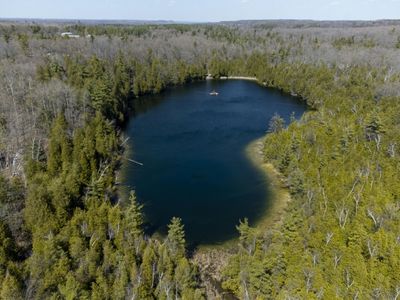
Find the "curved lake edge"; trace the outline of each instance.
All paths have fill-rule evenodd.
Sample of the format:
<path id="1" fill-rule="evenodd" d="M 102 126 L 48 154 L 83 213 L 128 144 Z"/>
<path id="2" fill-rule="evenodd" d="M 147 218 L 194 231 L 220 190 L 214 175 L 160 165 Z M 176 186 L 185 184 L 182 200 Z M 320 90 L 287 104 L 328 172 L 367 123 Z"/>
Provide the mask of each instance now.
<path id="1" fill-rule="evenodd" d="M 262 212 L 252 225 L 252 227 L 266 230 L 273 227 L 271 225 L 275 223 L 281 219 L 290 197 L 288 192 L 284 190 L 284 186 L 283 179 L 277 170 L 270 164 L 264 162 L 264 157 L 263 150 L 264 146 L 263 142 L 266 137 L 265 135 L 252 141 L 243 148 L 244 155 L 247 159 L 260 173 L 266 179 L 267 183 L 266 189 L 272 194 L 270 203 L 265 208 L 265 212 Z M 229 80 L 246 81 L 251 81 L 263 88 L 276 90 L 284 94 L 297 98 L 297 101 L 304 103 L 304 99 L 295 95 L 285 92 L 280 88 L 269 86 L 264 82 L 259 81 L 256 77 L 242 76 L 228 76 L 219 78 L 206 78 L 212 81 L 225 81 Z M 237 244 L 238 235 L 227 240 L 215 243 L 205 244 L 199 244 L 189 245 L 189 251 L 193 253 L 201 249 L 230 249 Z M 127 145 L 124 145 L 121 160 L 128 161 L 124 164 L 136 163 L 130 159 L 135 151 Z M 127 203 L 127 199 L 129 194 L 129 189 L 121 185 L 118 189 L 122 203 Z M 119 183 L 121 178 L 125 176 L 124 171 L 123 162 L 120 169 L 117 172 L 116 182 Z M 152 232 L 152 237 L 162 240 L 166 236 L 157 232 Z M 190 82 L 186 84 L 168 87 L 166 90 L 173 89 L 181 86 L 190 85 Z M 208 80 L 199 80 L 195 82 L 204 82 Z M 124 140 L 121 145 L 125 144 L 124 135 L 122 135 Z M 307 108 L 302 115 L 307 112 Z M 163 94 L 164 91 L 157 94 Z M 138 97 L 143 100 L 144 97 Z"/>
<path id="2" fill-rule="evenodd" d="M 267 230 L 272 230 L 277 227 L 282 223 L 287 207 L 292 199 L 289 190 L 286 185 L 285 178 L 272 163 L 266 161 L 264 155 L 265 141 L 268 134 L 249 143 L 244 149 L 245 154 L 247 158 L 265 177 L 268 181 L 268 186 L 266 187 L 273 196 L 270 200 L 270 204 L 257 222 L 253 226 L 256 230 L 258 234 Z M 200 245 L 194 250 L 191 257 L 191 261 L 198 266 L 201 271 L 202 277 L 202 281 L 207 291 L 213 295 L 225 296 L 228 299 L 236 299 L 230 292 L 222 289 L 222 270 L 227 264 L 231 256 L 235 254 L 239 236 L 218 244 Z M 227 78 L 219 79 L 209 78 L 212 80 L 244 80 L 253 81 L 265 88 L 273 88 L 253 77 L 232 76 Z M 298 101 L 304 101 L 300 96 Z M 291 96 L 298 96 L 292 93 Z M 307 114 L 307 109 L 303 114 Z"/>
<path id="3" fill-rule="evenodd" d="M 250 142 L 242 149 L 245 156 L 249 161 L 266 179 L 269 183 L 266 187 L 272 195 L 269 204 L 256 222 L 252 226 L 260 234 L 268 230 L 274 230 L 281 224 L 287 207 L 291 200 L 289 191 L 285 184 L 285 177 L 276 169 L 274 165 L 266 161 L 264 155 L 264 146 L 265 140 L 268 134 L 264 135 Z M 231 299 L 235 299 L 230 293 L 222 288 L 222 278 L 220 277 L 221 271 L 227 263 L 231 256 L 236 253 L 237 245 L 239 235 L 228 240 L 219 243 L 209 244 L 202 244 L 189 248 L 189 253 L 190 260 L 196 264 L 205 276 L 201 281 L 218 294 Z M 277 87 L 270 86 L 254 77 L 238 76 L 231 76 L 224 78 L 208 78 L 209 80 L 214 81 L 237 80 L 252 81 L 263 88 L 274 89 L 296 98 L 300 102 L 306 103 L 302 97 L 295 94 L 286 92 Z M 123 159 L 125 160 L 133 154 L 134 149 L 128 147 L 124 147 Z M 164 240 L 165 236 L 156 232 L 151 236 L 159 240 Z M 301 116 L 301 117 L 309 111 L 308 105 L 307 108 Z M 207 80 L 198 80 L 202 82 Z M 122 176 L 120 168 L 119 172 Z M 174 88 L 179 86 L 169 87 Z"/>
<path id="4" fill-rule="evenodd" d="M 285 178 L 276 168 L 273 164 L 265 161 L 264 156 L 264 145 L 266 136 L 262 136 L 262 137 L 252 141 L 243 149 L 246 157 L 253 165 L 256 168 L 261 172 L 267 181 L 266 189 L 272 194 L 272 197 L 264 200 L 271 204 L 267 206 L 265 211 L 252 227 L 260 232 L 271 229 L 281 223 L 287 207 L 291 199 L 290 193 L 285 183 Z M 239 236 L 236 237 L 217 244 L 202 244 L 197 247 L 195 251 L 199 253 L 213 249 L 229 250 L 236 246 Z"/>
<path id="5" fill-rule="evenodd" d="M 285 183 L 285 177 L 276 169 L 274 165 L 264 160 L 264 151 L 266 135 L 253 141 L 246 146 L 244 150 L 246 156 L 255 167 L 263 173 L 268 182 L 267 189 L 272 193 L 272 197 L 269 202 L 270 204 L 266 209 L 261 218 L 253 226 L 256 230 L 258 234 L 277 227 L 281 224 L 287 207 L 292 199 Z M 203 277 L 202 281 L 207 283 L 207 288 L 211 289 L 211 293 L 216 293 L 220 295 L 227 293 L 227 297 L 231 296 L 229 292 L 223 290 L 221 282 L 222 282 L 221 274 L 224 267 L 234 253 L 237 245 L 238 237 L 232 239 L 219 244 L 201 245 L 197 247 L 194 251 L 191 259 L 199 268 Z M 231 299 L 235 299 L 233 296 Z"/>
<path id="6" fill-rule="evenodd" d="M 264 137 L 257 139 L 252 142 L 245 148 L 246 156 L 253 164 L 257 168 L 264 174 L 268 181 L 269 187 L 269 191 L 272 192 L 271 204 L 263 214 L 263 217 L 258 220 L 254 226 L 258 230 L 263 230 L 275 226 L 281 222 L 286 208 L 291 200 L 290 193 L 285 183 L 284 176 L 277 170 L 273 164 L 265 161 L 264 156 L 264 146 L 266 137 Z"/>

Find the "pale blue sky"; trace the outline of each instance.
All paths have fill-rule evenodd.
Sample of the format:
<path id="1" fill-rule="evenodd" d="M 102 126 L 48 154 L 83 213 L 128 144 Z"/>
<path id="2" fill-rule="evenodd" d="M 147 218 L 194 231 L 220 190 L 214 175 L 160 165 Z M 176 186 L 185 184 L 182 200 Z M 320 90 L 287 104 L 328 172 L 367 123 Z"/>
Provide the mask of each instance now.
<path id="1" fill-rule="evenodd" d="M 213 21 L 251 19 L 307 19 L 330 20 L 341 20 L 356 19 L 360 20 L 383 19 L 400 19 L 400 0 L 198 0 L 112 0 L 70 0 L 66 1 L 54 0 L 0 0 L 0 17 L 5 18 L 57 18 L 80 19 L 115 19 L 195 21 Z"/>

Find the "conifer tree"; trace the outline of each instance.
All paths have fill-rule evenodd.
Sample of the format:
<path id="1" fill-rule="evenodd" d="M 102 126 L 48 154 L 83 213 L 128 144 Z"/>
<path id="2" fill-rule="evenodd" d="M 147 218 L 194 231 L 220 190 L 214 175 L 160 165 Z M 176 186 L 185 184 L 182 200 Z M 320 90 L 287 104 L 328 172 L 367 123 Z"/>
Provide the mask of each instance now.
<path id="1" fill-rule="evenodd" d="M 47 168 L 50 175 L 53 176 L 57 175 L 64 170 L 67 170 L 70 160 L 71 150 L 70 139 L 67 133 L 67 124 L 65 119 L 64 114 L 60 114 L 55 120 L 50 135 L 49 148 L 48 153 Z"/>
<path id="2" fill-rule="evenodd" d="M 171 222 L 168 226 L 168 228 L 167 243 L 171 251 L 172 255 L 179 257 L 184 255 L 185 253 L 185 243 L 186 243 L 185 239 L 184 226 L 181 219 L 176 217 L 171 218 Z"/>
<path id="3" fill-rule="evenodd" d="M 143 205 L 138 204 L 135 193 L 134 191 L 131 191 L 129 199 L 129 206 L 126 208 L 125 213 L 125 217 L 127 225 L 127 229 L 128 229 L 130 234 L 131 234 L 136 238 L 142 236 L 143 232 L 143 218 L 142 211 Z"/>
<path id="4" fill-rule="evenodd" d="M 7 273 L 4 280 L 3 281 L 1 286 L 0 297 L 2 299 L 7 300 L 9 299 L 20 300 L 24 299 L 23 294 L 21 289 L 21 285 L 19 280 L 13 276 L 11 274 Z"/>

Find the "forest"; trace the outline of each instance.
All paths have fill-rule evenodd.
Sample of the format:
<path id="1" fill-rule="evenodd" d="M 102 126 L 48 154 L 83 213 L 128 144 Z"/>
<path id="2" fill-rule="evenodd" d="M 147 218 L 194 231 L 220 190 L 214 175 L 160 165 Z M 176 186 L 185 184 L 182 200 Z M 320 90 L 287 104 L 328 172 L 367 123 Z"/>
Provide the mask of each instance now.
<path id="1" fill-rule="evenodd" d="M 0 28 L 0 299 L 400 299 L 400 56 L 400 21 L 358 22 L 256 21 L 207 24 L 152 24 L 134 25 L 69 23 L 71 24 L 2 21 Z M 146 218 L 133 190 L 126 204 L 122 203 L 116 178 L 124 152 L 122 129 L 136 100 L 146 94 L 160 93 L 167 88 L 205 79 L 208 73 L 214 76 L 255 76 L 259 83 L 295 95 L 310 107 L 301 119 L 284 126 L 278 116 L 270 125 L 263 149 L 265 161 L 272 163 L 280 173 L 292 199 L 281 220 L 270 228 L 251 227 L 246 219 L 237 222 L 238 239 L 234 247 L 216 252 L 225 262 L 215 271 L 198 264 L 186 247 L 184 221 L 177 216 L 170 221 L 166 238 L 149 237 L 144 226 Z M 76 37 L 61 36 L 63 32 L 72 32 Z"/>

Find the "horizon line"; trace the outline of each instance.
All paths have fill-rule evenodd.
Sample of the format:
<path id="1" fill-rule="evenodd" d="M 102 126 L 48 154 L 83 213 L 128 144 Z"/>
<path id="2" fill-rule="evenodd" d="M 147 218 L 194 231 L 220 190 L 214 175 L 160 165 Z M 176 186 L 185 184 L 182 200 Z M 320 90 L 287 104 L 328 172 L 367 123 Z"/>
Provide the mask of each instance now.
<path id="1" fill-rule="evenodd" d="M 194 24 L 211 23 L 236 22 L 261 21 L 293 21 L 326 22 L 371 22 L 394 21 L 400 21 L 400 19 L 385 18 L 381 19 L 326 19 L 294 18 L 275 18 L 261 19 L 257 18 L 253 19 L 237 19 L 212 21 L 210 20 L 199 21 L 183 20 L 152 19 L 124 19 L 102 18 L 64 18 L 42 17 L 0 17 L 0 21 L 72 21 L 76 22 L 83 21 L 89 21 L 122 22 L 132 22 L 153 23 L 157 22 L 170 23 L 181 24 L 190 23 Z"/>

